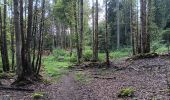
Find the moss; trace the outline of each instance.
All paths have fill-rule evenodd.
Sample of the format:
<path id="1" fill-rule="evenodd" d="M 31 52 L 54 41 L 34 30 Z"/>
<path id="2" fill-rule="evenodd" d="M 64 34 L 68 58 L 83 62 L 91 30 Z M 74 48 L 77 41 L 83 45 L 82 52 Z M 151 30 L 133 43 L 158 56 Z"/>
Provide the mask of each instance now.
<path id="1" fill-rule="evenodd" d="M 35 92 L 37 93 L 33 93 L 32 96 L 34 100 L 40 99 L 44 97 L 44 93 L 40 92 Z"/>
<path id="2" fill-rule="evenodd" d="M 135 92 L 133 88 L 125 88 L 123 89 L 119 92 L 118 97 L 133 97 L 134 96 L 134 92 Z"/>

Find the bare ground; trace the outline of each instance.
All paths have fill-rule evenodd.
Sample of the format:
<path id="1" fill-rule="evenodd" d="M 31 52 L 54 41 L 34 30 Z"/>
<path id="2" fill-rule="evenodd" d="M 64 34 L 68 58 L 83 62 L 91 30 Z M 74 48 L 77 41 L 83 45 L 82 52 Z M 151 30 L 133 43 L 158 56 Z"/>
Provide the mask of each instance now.
<path id="1" fill-rule="evenodd" d="M 43 84 L 39 83 L 29 86 L 24 87 L 27 88 L 35 89 L 36 92 L 44 92 L 46 95 L 45 100 L 170 100 L 170 95 L 169 91 L 170 87 L 170 60 L 160 57 L 156 57 L 158 58 L 143 59 L 132 61 L 125 61 L 124 59 L 113 61 L 111 68 L 107 69 L 103 68 L 87 68 L 82 70 L 78 69 L 71 70 L 68 74 L 63 76 L 60 80 L 61 81 L 50 84 Z M 7 95 L 11 97 L 12 99 L 10 100 L 32 100 L 32 93 L 28 92 L 19 91 L 1 90 L 0 91 L 0 100 L 2 96 Z M 118 98 L 118 94 L 120 90 L 128 87 L 132 87 L 135 91 L 135 96 L 130 98 Z M 90 80 L 88 82 L 76 79 L 76 75 L 77 73 L 81 73 L 85 76 L 83 80 Z M 118 67 L 113 67 L 116 65 Z"/>

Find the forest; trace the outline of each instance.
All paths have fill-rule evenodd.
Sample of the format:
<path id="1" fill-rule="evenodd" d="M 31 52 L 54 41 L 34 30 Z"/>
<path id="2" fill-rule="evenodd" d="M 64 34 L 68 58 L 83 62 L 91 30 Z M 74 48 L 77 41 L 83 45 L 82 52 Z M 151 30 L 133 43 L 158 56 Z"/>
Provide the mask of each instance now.
<path id="1" fill-rule="evenodd" d="M 0 100 L 170 100 L 170 0 L 0 0 Z"/>

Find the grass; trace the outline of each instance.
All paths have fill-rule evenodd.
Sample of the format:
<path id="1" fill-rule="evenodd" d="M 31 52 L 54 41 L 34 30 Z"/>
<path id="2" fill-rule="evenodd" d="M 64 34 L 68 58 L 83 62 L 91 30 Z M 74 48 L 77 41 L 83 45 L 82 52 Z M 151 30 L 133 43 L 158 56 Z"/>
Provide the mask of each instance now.
<path id="1" fill-rule="evenodd" d="M 130 56 L 131 54 L 131 49 L 127 48 L 126 49 L 118 50 L 114 51 L 110 53 L 110 58 L 113 59 L 117 59 Z"/>
<path id="2" fill-rule="evenodd" d="M 86 84 L 86 83 L 90 82 L 90 78 L 83 72 L 79 71 L 80 72 L 76 72 L 75 75 L 75 80 L 76 80 L 82 83 L 82 84 Z"/>
<path id="3" fill-rule="evenodd" d="M 52 77 L 56 78 L 60 78 L 60 77 L 68 72 L 68 66 L 69 66 L 72 64 L 68 61 L 62 61 L 64 62 L 57 61 L 56 57 L 52 55 L 51 56 L 45 57 L 43 59 L 43 65 L 45 66 L 45 70 L 46 74 Z"/>
<path id="4" fill-rule="evenodd" d="M 163 45 L 164 46 L 159 47 L 156 51 L 156 53 L 168 52 L 168 48 L 167 47 Z"/>

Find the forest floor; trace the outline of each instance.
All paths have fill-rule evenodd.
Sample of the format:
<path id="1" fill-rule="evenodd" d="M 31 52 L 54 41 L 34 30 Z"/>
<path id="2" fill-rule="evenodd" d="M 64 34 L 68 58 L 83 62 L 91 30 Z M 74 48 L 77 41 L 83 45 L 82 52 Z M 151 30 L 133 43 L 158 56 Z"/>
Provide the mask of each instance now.
<path id="1" fill-rule="evenodd" d="M 36 89 L 35 90 L 34 92 L 22 91 L 0 90 L 0 99 L 5 96 L 9 96 L 13 99 L 10 100 L 32 100 L 34 96 L 38 94 L 38 93 L 43 95 L 42 99 L 39 100 L 170 100 L 170 61 L 169 57 L 155 57 L 157 58 L 152 58 L 142 59 L 131 61 L 127 61 L 124 59 L 126 58 L 113 61 L 111 61 L 115 63 L 112 63 L 110 68 L 86 67 L 82 68 L 82 67 L 75 68 L 71 70 L 57 81 L 50 83 L 46 84 L 42 83 L 37 83 L 33 85 L 28 86 L 24 87 L 26 88 Z M 125 88 L 130 88 L 134 89 L 134 95 L 131 97 L 126 97 L 122 98 L 118 97 L 119 92 Z M 8 81 L 5 83 L 10 83 L 11 79 L 7 80 L 2 80 L 4 81 Z"/>

